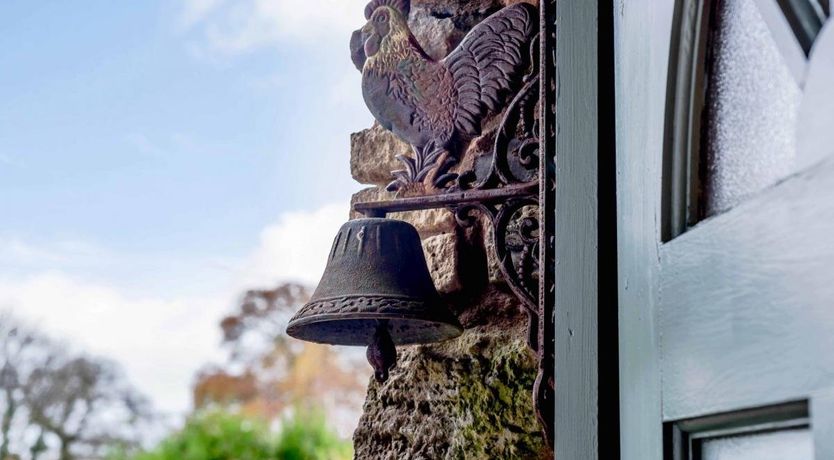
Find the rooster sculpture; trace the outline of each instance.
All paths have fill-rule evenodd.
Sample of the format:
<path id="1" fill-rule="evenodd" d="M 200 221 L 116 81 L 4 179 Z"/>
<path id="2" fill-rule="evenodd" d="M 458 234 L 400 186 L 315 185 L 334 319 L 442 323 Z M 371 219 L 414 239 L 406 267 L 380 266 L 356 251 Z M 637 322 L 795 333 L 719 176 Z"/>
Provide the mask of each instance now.
<path id="1" fill-rule="evenodd" d="M 371 113 L 382 126 L 412 145 L 415 157 L 398 156 L 407 169 L 393 172 L 397 179 L 388 186 L 392 191 L 411 183 L 426 183 L 433 187 L 441 187 L 455 179 L 456 175 L 445 171 L 459 159 L 461 146 L 481 133 L 484 118 L 500 111 L 508 97 L 518 90 L 524 73 L 530 62 L 530 46 L 534 34 L 536 10 L 529 4 L 519 3 L 501 9 L 474 27 L 448 56 L 441 60 L 433 60 L 422 48 L 408 26 L 409 0 L 374 0 L 368 4 L 364 14 L 368 21 L 362 29 L 354 33 L 351 43 L 353 61 L 362 72 L 362 86 L 364 99 Z"/>

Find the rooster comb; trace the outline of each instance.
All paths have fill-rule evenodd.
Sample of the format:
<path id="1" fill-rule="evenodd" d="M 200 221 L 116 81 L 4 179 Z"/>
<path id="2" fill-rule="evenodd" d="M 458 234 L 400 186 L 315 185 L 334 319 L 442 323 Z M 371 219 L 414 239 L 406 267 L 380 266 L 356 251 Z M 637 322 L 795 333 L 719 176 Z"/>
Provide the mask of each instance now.
<path id="1" fill-rule="evenodd" d="M 365 7 L 365 18 L 369 20 L 371 16 L 376 9 L 382 6 L 389 6 L 401 12 L 404 16 L 408 16 L 410 9 L 410 0 L 373 0 Z"/>

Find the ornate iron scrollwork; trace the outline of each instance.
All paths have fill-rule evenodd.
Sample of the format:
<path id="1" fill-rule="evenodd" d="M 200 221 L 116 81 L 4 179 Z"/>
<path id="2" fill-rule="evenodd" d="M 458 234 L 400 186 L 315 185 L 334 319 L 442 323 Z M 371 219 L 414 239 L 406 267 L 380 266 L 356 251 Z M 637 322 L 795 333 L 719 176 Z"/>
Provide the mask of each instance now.
<path id="1" fill-rule="evenodd" d="M 395 179 L 388 188 L 400 189 L 422 184 L 422 192 L 388 201 L 357 203 L 353 209 L 369 216 L 382 216 L 390 212 L 446 207 L 451 210 L 460 226 L 476 225 L 478 212 L 488 218 L 501 273 L 529 317 L 528 343 L 537 356 L 538 374 L 533 391 L 535 408 L 548 442 L 553 441 L 554 389 L 554 332 L 553 221 L 548 212 L 553 206 L 555 82 L 553 76 L 554 56 L 554 0 L 541 0 L 538 13 L 540 26 L 535 28 L 536 9 L 523 3 L 504 8 L 474 28 L 457 49 L 442 61 L 431 61 L 417 44 L 403 19 L 409 3 L 404 0 L 373 0 L 365 11 L 370 23 L 354 34 L 351 44 L 355 64 L 363 70 L 363 92 L 369 108 L 380 123 L 413 146 L 415 156 L 400 158 L 407 169 L 393 172 Z M 476 153 L 470 169 L 449 172 L 460 158 L 462 146 L 481 130 L 480 123 L 488 113 L 502 113 L 491 152 Z M 392 61 L 398 62 L 398 75 L 390 74 Z M 401 34 L 404 41 L 390 40 L 390 34 Z"/>

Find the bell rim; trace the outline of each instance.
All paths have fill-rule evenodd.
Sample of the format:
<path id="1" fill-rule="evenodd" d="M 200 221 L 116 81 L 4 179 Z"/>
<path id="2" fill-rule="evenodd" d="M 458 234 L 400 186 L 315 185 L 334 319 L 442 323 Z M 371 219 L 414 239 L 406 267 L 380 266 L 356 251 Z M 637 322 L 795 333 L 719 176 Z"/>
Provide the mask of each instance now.
<path id="1" fill-rule="evenodd" d="M 410 317 L 406 316 L 400 317 L 394 317 L 390 315 L 376 314 L 362 314 L 351 316 L 350 321 L 376 321 L 381 322 L 403 320 L 441 326 L 445 329 L 450 329 L 454 332 L 433 336 L 428 340 L 417 337 L 413 338 L 392 334 L 392 339 L 397 346 L 436 343 L 454 339 L 462 335 L 464 331 L 463 326 L 459 322 L 453 323 L 442 321 Z M 312 317 L 304 318 L 287 326 L 287 334 L 296 339 L 315 343 L 345 346 L 365 346 L 370 344 L 372 335 L 368 334 L 368 341 L 329 341 L 316 339 L 316 334 L 306 335 L 297 333 L 299 328 L 323 323 L 338 322 L 344 320 L 344 316 L 339 314 L 323 314 Z"/>
<path id="2" fill-rule="evenodd" d="M 315 335 L 298 334 L 299 328 L 316 324 L 342 321 L 346 319 L 353 321 L 409 321 L 421 323 L 425 325 L 435 325 L 437 330 L 446 329 L 447 333 L 437 335 L 430 340 L 393 336 L 394 341 L 399 345 L 440 342 L 458 337 L 463 333 L 464 329 L 459 320 L 439 299 L 422 299 L 406 296 L 383 294 L 340 296 L 312 300 L 306 304 L 292 317 L 287 326 L 287 333 L 292 337 L 302 340 L 339 345 L 368 345 L 351 341 L 336 343 L 332 341 L 316 340 Z"/>
<path id="3" fill-rule="evenodd" d="M 315 295 L 296 312 L 290 320 L 289 325 L 304 318 L 327 314 L 398 314 L 412 318 L 439 317 L 435 322 L 452 322 L 460 325 L 459 320 L 441 300 L 438 294 L 424 298 L 394 294 L 380 293 L 357 294 L 316 298 Z"/>

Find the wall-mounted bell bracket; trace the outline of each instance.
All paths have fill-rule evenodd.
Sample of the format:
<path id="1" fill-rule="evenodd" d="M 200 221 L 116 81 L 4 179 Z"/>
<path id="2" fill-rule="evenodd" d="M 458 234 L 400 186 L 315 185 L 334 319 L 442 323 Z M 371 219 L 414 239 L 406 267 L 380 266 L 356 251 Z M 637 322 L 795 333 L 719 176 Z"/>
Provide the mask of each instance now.
<path id="1" fill-rule="evenodd" d="M 548 443 L 552 443 L 554 431 L 554 292 L 555 116 L 555 0 L 541 0 L 537 12 L 528 4 L 516 4 L 499 11 L 474 28 L 448 57 L 420 68 L 423 72 L 390 78 L 373 58 L 354 52 L 354 60 L 363 71 L 363 92 L 367 103 L 378 122 L 414 146 L 414 157 L 400 157 L 407 169 L 394 172 L 395 180 L 388 188 L 396 190 L 415 182 L 425 182 L 424 193 L 386 201 L 355 203 L 354 209 L 368 217 L 383 217 L 389 213 L 447 207 L 453 213 L 459 226 L 475 225 L 476 212 L 486 216 L 491 224 L 495 251 L 502 275 L 520 301 L 528 317 L 528 342 L 538 360 L 538 373 L 533 390 L 534 405 Z M 491 111 L 503 113 L 492 150 L 467 171 L 449 173 L 459 154 L 453 150 L 468 135 L 479 133 L 481 120 Z M 437 100 L 438 91 L 402 101 L 395 89 L 405 80 L 418 89 L 421 81 L 439 82 L 435 75 L 444 67 L 449 69 L 451 89 L 462 87 L 478 90 Z M 408 1 L 374 0 L 365 12 L 370 24 L 355 34 L 353 44 L 369 39 L 375 45 L 378 16 L 406 16 Z M 463 114 L 465 120 L 454 120 L 448 130 L 442 127 L 446 108 L 435 105 L 436 100 Z M 391 50 L 383 47 L 377 56 L 390 57 Z M 411 43 L 418 43 L 408 31 Z M 412 122 L 398 125 L 403 119 Z"/>
<path id="2" fill-rule="evenodd" d="M 538 371 L 533 390 L 534 406 L 548 443 L 554 440 L 554 282 L 555 68 L 554 0 L 541 0 L 538 9 L 523 2 L 503 8 L 473 28 L 456 49 L 439 62 L 429 58 L 409 29 L 407 19 L 410 8 L 408 0 L 372 0 L 364 11 L 368 23 L 351 38 L 352 59 L 363 74 L 362 89 L 368 108 L 382 126 L 413 145 L 413 156 L 399 156 L 406 169 L 395 172 L 388 190 L 398 190 L 402 196 L 391 200 L 356 203 L 353 209 L 367 217 L 345 225 L 335 241 L 323 280 L 310 302 L 290 321 L 289 335 L 317 342 L 368 345 L 368 357 L 381 381 L 396 360 L 395 344 L 447 339 L 460 333 L 458 321 L 444 308 L 435 305 L 435 288 L 421 285 L 419 289 L 401 280 L 381 284 L 391 288 L 379 299 L 371 293 L 380 283 L 361 284 L 380 274 L 398 271 L 379 267 L 387 263 L 385 245 L 391 242 L 381 231 L 385 228 L 404 241 L 395 248 L 419 246 L 410 231 L 399 229 L 384 217 L 389 213 L 444 208 L 453 213 L 459 226 L 473 226 L 479 213 L 489 220 L 500 270 L 528 317 L 528 343 L 537 357 Z M 467 171 L 458 164 L 465 146 L 480 133 L 484 119 L 501 114 L 491 151 L 480 153 Z M 419 267 L 417 278 L 425 281 L 425 260 L 421 250 L 402 261 Z M 391 321 L 405 312 L 413 316 L 397 323 L 402 331 L 391 331 Z M 333 286 L 351 295 L 333 296 Z M 424 333 L 414 334 L 414 328 L 426 328 Z M 325 283 L 334 273 L 339 275 Z"/>

